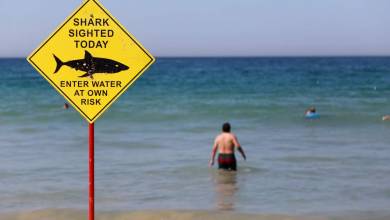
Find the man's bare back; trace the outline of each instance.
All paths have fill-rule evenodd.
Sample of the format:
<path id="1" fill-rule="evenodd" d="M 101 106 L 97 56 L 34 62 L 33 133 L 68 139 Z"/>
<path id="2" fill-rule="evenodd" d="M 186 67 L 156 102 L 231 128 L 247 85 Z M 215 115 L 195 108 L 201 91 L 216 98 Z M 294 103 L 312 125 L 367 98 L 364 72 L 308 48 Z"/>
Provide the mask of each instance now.
<path id="1" fill-rule="evenodd" d="M 215 146 L 216 144 L 218 148 L 218 152 L 221 154 L 233 154 L 235 149 L 233 148 L 236 146 L 240 146 L 236 137 L 233 133 L 226 133 L 224 132 L 222 133 L 216 137 L 215 142 Z"/>
<path id="2" fill-rule="evenodd" d="M 218 151 L 219 154 L 218 157 L 219 168 L 221 169 L 232 170 L 236 170 L 236 161 L 234 153 L 236 147 L 239 152 L 240 152 L 244 159 L 246 159 L 246 156 L 237 138 L 234 134 L 230 132 L 230 125 L 229 123 L 225 123 L 222 127 L 223 132 L 216 137 L 214 143 L 212 150 L 211 158 L 209 164 L 211 166 L 213 166 L 216 153 Z"/>

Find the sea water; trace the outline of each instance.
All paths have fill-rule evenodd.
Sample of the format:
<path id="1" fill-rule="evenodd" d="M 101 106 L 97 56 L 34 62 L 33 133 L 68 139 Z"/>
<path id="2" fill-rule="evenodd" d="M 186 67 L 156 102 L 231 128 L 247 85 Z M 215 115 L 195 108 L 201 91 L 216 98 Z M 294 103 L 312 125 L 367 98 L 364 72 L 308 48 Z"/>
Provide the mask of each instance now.
<path id="1" fill-rule="evenodd" d="M 301 213 L 351 211 L 357 210 L 376 211 L 387 210 L 390 206 L 390 122 L 381 121 L 382 116 L 390 113 L 390 57 L 328 57 L 303 58 L 159 58 L 153 66 L 96 121 L 95 128 L 95 192 L 96 210 L 112 211 L 160 209 L 165 210 L 227 210 L 252 213 Z M 88 209 L 88 124 L 75 109 L 63 110 L 64 99 L 23 59 L 0 59 L 0 212 L 57 208 Z M 216 168 L 207 168 L 214 137 L 220 132 L 222 123 L 229 121 L 248 157 L 246 162 L 238 155 L 238 173 L 218 172 Z M 317 120 L 305 120 L 303 111 L 314 105 L 321 117 Z"/>

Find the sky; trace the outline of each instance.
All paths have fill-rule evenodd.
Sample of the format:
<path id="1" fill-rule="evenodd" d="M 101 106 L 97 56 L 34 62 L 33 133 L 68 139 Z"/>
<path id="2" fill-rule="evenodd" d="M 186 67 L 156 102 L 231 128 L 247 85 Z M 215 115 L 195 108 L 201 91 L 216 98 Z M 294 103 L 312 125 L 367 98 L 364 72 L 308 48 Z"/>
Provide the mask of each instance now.
<path id="1" fill-rule="evenodd" d="M 155 56 L 300 56 L 390 55 L 390 0 L 191 0 L 144 0 L 140 1 L 126 0 L 99 0 L 119 21 L 131 33 Z M 59 26 L 82 2 L 82 0 L 0 0 L 0 40 L 0 57 L 26 57 Z"/>

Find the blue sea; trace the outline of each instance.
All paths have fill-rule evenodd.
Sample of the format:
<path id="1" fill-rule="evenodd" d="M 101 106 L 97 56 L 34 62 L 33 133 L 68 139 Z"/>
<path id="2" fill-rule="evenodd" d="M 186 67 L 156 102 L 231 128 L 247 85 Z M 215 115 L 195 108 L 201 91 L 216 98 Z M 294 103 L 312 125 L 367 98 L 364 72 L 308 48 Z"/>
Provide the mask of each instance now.
<path id="1" fill-rule="evenodd" d="M 289 214 L 330 213 L 356 211 L 381 212 L 390 208 L 390 121 L 382 121 L 382 116 L 390 113 L 390 57 L 264 57 L 260 58 L 158 58 L 155 64 L 136 81 L 95 123 L 95 190 L 96 211 L 152 210 L 225 210 L 242 213 L 285 213 Z M 0 59 L 0 212 L 21 212 L 40 209 L 88 209 L 88 124 L 75 109 L 63 110 L 65 100 L 23 59 Z M 219 172 L 216 167 L 208 168 L 208 162 L 214 138 L 221 130 L 221 125 L 228 120 L 248 156 L 246 162 L 238 155 L 238 173 Z M 308 120 L 303 117 L 304 111 L 314 105 L 321 117 L 317 120 Z"/>

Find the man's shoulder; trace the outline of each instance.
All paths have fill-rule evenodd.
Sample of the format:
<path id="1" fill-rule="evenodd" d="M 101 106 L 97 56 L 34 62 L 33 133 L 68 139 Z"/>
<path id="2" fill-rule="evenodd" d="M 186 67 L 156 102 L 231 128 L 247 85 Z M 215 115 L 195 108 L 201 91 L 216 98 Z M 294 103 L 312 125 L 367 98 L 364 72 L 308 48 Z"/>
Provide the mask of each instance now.
<path id="1" fill-rule="evenodd" d="M 236 137 L 234 133 L 229 132 L 229 133 L 224 132 L 220 134 L 215 138 L 230 138 L 228 139 L 232 138 L 235 138 Z"/>
<path id="2" fill-rule="evenodd" d="M 232 138 L 236 138 L 236 135 L 235 134 L 231 132 L 232 133 L 229 133 Z"/>

